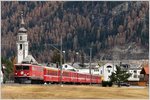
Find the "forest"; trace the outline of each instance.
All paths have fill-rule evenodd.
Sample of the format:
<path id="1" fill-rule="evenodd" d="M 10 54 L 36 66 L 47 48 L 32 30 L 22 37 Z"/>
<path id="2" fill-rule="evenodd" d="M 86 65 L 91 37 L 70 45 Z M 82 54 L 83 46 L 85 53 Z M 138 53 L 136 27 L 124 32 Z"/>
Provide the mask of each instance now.
<path id="1" fill-rule="evenodd" d="M 63 43 L 63 51 L 65 51 L 65 57 L 66 61 L 70 62 L 74 62 L 78 56 L 79 62 L 81 58 L 82 59 L 81 55 L 89 57 L 90 48 L 92 48 L 92 60 L 103 59 L 107 59 L 111 60 L 114 59 L 113 54 L 117 54 L 116 53 L 114 48 L 122 48 L 126 49 L 130 44 L 135 43 L 136 50 L 140 50 L 140 54 L 136 51 L 129 54 L 128 52 L 124 53 L 125 54 L 120 53 L 120 59 L 124 59 L 123 57 L 128 53 L 126 59 L 143 59 L 148 58 L 149 38 L 149 1 L 2 1 L 1 4 L 1 51 L 2 57 L 10 59 L 17 56 L 16 44 L 18 31 L 20 27 L 21 17 L 21 12 L 23 11 L 25 23 L 25 26 L 27 30 L 29 45 L 29 51 L 38 62 L 52 62 L 52 58 L 54 55 L 55 49 L 49 46 L 49 44 L 55 44 L 56 48 L 60 48 L 60 41 L 62 35 Z M 77 51 L 80 55 L 76 55 Z M 131 48 L 135 49 L 134 47 Z M 134 55 L 131 57 L 129 56 Z"/>

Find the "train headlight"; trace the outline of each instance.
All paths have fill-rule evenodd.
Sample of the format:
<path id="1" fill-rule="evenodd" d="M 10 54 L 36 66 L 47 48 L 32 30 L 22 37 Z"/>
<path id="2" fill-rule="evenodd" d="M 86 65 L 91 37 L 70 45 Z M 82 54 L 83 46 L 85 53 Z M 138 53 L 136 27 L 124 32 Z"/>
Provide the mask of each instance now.
<path id="1" fill-rule="evenodd" d="M 20 74 L 24 74 L 23 70 L 22 72 L 21 70 Z"/>

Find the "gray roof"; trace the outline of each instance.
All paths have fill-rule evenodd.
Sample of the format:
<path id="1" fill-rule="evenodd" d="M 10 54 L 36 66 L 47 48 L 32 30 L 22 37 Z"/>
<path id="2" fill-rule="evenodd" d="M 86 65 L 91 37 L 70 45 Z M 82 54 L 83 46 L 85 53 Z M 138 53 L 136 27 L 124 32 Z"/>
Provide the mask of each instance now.
<path id="1" fill-rule="evenodd" d="M 84 63 L 84 67 L 81 67 L 80 63 L 75 63 L 72 65 L 71 63 L 67 63 L 77 69 L 88 69 L 89 67 L 89 63 Z M 99 64 L 96 63 L 91 63 L 91 67 L 94 68 L 96 68 L 94 67 Z"/>
<path id="2" fill-rule="evenodd" d="M 22 27 L 18 30 L 21 31 L 26 32 L 28 30 L 26 29 L 23 27 Z"/>
<path id="3" fill-rule="evenodd" d="M 128 70 L 141 70 L 143 68 L 128 68 Z"/>
<path id="4" fill-rule="evenodd" d="M 24 58 L 22 62 L 26 62 L 31 63 L 38 64 L 38 63 L 34 58 L 32 55 L 28 55 L 25 59 Z"/>

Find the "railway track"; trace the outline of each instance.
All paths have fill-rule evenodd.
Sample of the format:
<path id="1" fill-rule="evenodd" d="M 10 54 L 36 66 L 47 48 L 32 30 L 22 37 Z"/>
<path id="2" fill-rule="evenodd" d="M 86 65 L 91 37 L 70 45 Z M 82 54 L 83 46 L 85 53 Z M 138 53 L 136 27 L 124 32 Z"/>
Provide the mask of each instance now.
<path id="1" fill-rule="evenodd" d="M 60 84 L 61 87 L 66 85 L 71 86 L 76 85 L 77 86 L 81 86 L 79 85 L 84 86 L 82 85 L 87 86 L 98 86 L 98 87 L 102 85 L 100 84 L 90 84 L 92 85 L 88 84 L 70 84 L 64 83 L 62 84 L 58 83 L 54 83 L 44 84 L 46 83 L 42 84 L 38 84 L 24 83 L 20 84 L 18 83 L 14 83 L 14 81 L 5 81 L 7 82 L 0 85 L 3 86 L 23 86 L 27 85 L 31 86 L 34 85 L 38 85 L 43 86 L 41 85 L 46 86 L 57 86 L 55 85 L 59 86 Z"/>

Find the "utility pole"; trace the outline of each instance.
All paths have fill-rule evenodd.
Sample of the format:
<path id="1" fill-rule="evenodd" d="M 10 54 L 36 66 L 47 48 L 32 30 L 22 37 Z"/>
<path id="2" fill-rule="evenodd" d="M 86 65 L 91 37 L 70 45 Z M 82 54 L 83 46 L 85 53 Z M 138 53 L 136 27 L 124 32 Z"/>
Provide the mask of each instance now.
<path id="1" fill-rule="evenodd" d="M 90 64 L 89 68 L 90 78 L 90 86 L 91 84 L 92 79 L 91 70 L 91 64 L 92 52 L 92 48 L 90 48 Z"/>
<path id="2" fill-rule="evenodd" d="M 60 84 L 62 87 L 62 34 L 61 36 L 61 42 L 60 40 L 61 44 L 60 42 L 61 47 L 60 56 Z"/>

